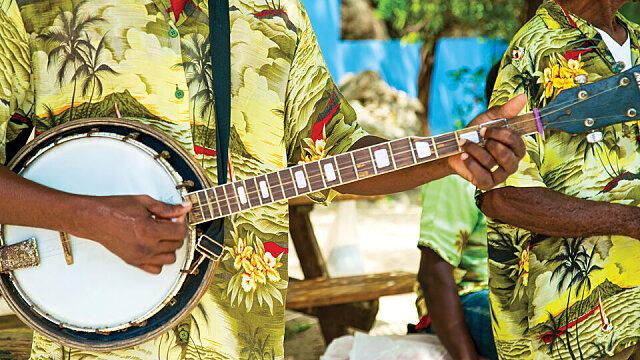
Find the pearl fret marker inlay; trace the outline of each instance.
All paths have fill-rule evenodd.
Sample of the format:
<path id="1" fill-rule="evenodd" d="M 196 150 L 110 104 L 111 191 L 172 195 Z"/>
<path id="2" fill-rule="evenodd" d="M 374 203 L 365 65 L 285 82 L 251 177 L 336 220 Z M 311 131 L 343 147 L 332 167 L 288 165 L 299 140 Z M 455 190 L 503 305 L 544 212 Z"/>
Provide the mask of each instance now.
<path id="1" fill-rule="evenodd" d="M 302 170 L 295 172 L 295 179 L 297 184 L 299 188 L 304 188 L 307 186 L 305 176 Z"/>

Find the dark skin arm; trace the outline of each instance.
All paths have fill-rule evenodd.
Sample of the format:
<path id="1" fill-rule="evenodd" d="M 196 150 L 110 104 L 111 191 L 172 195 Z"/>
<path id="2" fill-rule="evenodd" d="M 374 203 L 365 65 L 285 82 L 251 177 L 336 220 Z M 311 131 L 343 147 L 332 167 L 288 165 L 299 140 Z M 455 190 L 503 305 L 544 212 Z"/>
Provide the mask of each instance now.
<path id="1" fill-rule="evenodd" d="M 159 273 L 164 265 L 175 262 L 175 250 L 181 246 L 187 231 L 186 215 L 191 208 L 191 204 L 171 205 L 154 200 L 147 196 L 111 196 L 103 197 L 75 195 L 51 189 L 19 177 L 4 167 L 0 167 L 0 223 L 43 228 L 66 232 L 81 237 L 97 241 L 126 262 L 152 273 Z M 341 190 L 358 194 L 387 193 L 401 191 L 450 174 L 456 171 L 475 183 L 482 184 L 481 188 L 490 188 L 516 170 L 518 161 L 524 154 L 524 142 L 512 132 L 505 129 L 489 129 L 485 135 L 488 140 L 487 150 L 473 144 L 465 144 L 466 153 L 437 162 L 430 163 L 376 178 L 344 186 Z M 479 116 L 476 121 L 482 122 L 517 114 L 524 105 L 524 97 L 513 101 Z M 488 171 L 496 162 L 503 167 L 493 173 Z"/>
<path id="2" fill-rule="evenodd" d="M 0 166 L 0 224 L 9 224 L 36 227 L 67 232 L 76 236 L 95 240 L 128 263 L 149 272 L 157 274 L 161 271 L 163 265 L 175 262 L 175 251 L 180 248 L 187 231 L 186 214 L 191 209 L 191 204 L 171 205 L 154 200 L 147 196 L 108 196 L 104 197 L 75 195 L 55 190 L 27 180 Z"/>
<path id="3" fill-rule="evenodd" d="M 512 131 L 505 128 L 485 128 L 481 134 L 486 140 L 485 147 L 481 147 L 471 142 L 465 142 L 463 146 L 463 153 L 374 177 L 336 187 L 339 192 L 361 195 L 373 195 L 386 194 L 404 191 L 434 180 L 456 173 L 476 186 L 482 189 L 487 190 L 504 181 L 508 176 L 516 171 L 519 162 L 525 153 L 524 143 L 520 137 Z M 474 119 L 469 125 L 471 126 L 497 119 L 514 117 L 520 112 L 526 101 L 526 97 L 522 95 L 514 98 L 504 105 L 491 108 Z M 361 139 L 352 146 L 350 151 L 387 141 L 376 137 L 368 136 Z M 492 174 L 489 170 L 497 164 L 501 166 Z"/>
<path id="4" fill-rule="evenodd" d="M 431 321 L 431 326 L 453 359 L 459 360 L 464 359 L 475 359 L 479 358 L 467 327 L 462 306 L 457 287 L 453 274 L 453 267 L 430 248 L 420 246 L 421 258 L 418 280 L 424 292 L 424 296 Z"/>
<path id="5" fill-rule="evenodd" d="M 640 207 L 581 199 L 565 195 L 555 191 L 544 188 L 524 188 L 506 187 L 489 191 L 483 195 L 481 210 L 488 216 L 512 225 L 545 235 L 564 237 L 584 237 L 600 235 L 622 235 L 640 239 L 640 224 L 634 220 L 640 217 Z"/>

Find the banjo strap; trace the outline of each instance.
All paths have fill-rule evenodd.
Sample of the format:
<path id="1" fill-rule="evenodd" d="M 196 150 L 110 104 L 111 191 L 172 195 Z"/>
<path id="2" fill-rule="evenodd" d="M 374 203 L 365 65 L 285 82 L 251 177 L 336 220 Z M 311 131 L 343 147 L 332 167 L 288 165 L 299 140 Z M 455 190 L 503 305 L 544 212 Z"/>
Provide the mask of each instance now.
<path id="1" fill-rule="evenodd" d="M 229 0 L 209 0 L 209 22 L 210 50 L 213 84 L 215 120 L 217 171 L 218 186 L 227 183 L 227 173 L 229 154 L 230 124 L 230 104 L 231 100 L 230 89 L 230 33 L 229 10 Z M 198 238 L 197 248 L 204 255 L 212 259 L 217 259 L 222 255 L 224 240 L 224 217 L 211 222 L 204 234 Z M 185 358 L 187 345 L 190 339 L 191 316 L 187 316 L 174 330 L 177 342 L 182 346 L 182 354 L 181 358 Z"/>
<path id="2" fill-rule="evenodd" d="M 216 141 L 217 173 L 218 185 L 226 184 L 227 180 L 227 174 L 229 154 L 230 124 L 230 105 L 231 101 L 230 86 L 230 33 L 229 10 L 229 0 L 209 0 L 209 17 L 210 51 L 212 67 L 216 129 Z M 217 255 L 221 255 L 222 248 L 215 243 L 224 244 L 224 218 L 212 222 L 200 240 L 200 248 L 205 248 Z"/>

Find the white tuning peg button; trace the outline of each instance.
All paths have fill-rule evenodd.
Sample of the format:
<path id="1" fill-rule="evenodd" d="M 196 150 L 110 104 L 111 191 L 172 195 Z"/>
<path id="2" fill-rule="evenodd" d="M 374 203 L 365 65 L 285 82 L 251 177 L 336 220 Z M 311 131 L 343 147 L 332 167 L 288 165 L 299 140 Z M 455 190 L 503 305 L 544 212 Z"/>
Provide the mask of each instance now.
<path id="1" fill-rule="evenodd" d="M 580 85 L 586 84 L 588 81 L 588 76 L 585 74 L 581 74 L 574 76 L 574 78 L 573 79 L 575 84 Z"/>
<path id="2" fill-rule="evenodd" d="M 587 134 L 586 138 L 589 143 L 595 143 L 601 141 L 603 137 L 602 132 L 598 131 L 596 131 L 588 134 Z"/>

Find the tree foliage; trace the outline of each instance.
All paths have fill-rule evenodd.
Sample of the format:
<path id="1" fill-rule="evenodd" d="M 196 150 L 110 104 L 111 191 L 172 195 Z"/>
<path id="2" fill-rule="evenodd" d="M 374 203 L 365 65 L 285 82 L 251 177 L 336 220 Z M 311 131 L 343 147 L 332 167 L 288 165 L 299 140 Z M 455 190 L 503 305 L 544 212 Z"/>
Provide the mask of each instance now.
<path id="1" fill-rule="evenodd" d="M 412 41 L 422 39 L 427 50 L 431 50 L 439 37 L 448 36 L 483 36 L 511 38 L 522 24 L 525 0 L 379 0 L 377 6 L 377 12 L 380 17 L 392 24 L 393 28 L 402 32 L 405 40 Z"/>

